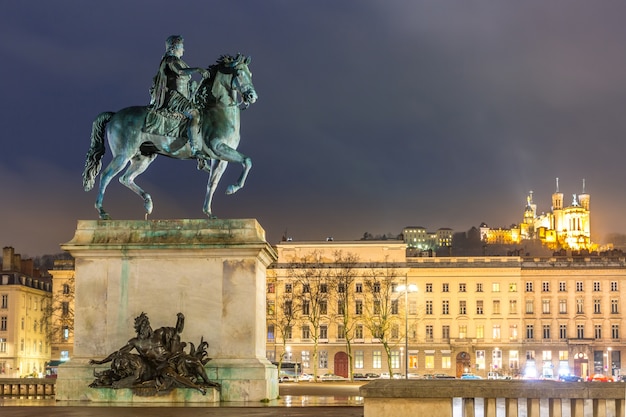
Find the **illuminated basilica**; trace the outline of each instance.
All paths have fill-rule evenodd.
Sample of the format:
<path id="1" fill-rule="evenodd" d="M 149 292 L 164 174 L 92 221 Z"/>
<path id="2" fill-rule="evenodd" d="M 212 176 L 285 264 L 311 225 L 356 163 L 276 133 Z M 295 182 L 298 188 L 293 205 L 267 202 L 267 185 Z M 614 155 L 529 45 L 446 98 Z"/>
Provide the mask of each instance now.
<path id="1" fill-rule="evenodd" d="M 486 224 L 481 224 L 480 231 L 482 240 L 489 244 L 519 244 L 525 241 L 538 240 L 543 244 L 553 250 L 563 249 L 568 250 L 587 250 L 591 251 L 596 249 L 596 245 L 591 242 L 590 235 L 590 196 L 585 191 L 585 183 L 583 179 L 583 189 L 581 194 L 573 194 L 571 204 L 566 207 L 563 193 L 559 191 L 558 178 L 556 178 L 556 190 L 552 195 L 552 207 L 549 213 L 537 214 L 537 206 L 533 200 L 533 191 L 529 192 L 522 222 L 508 229 L 491 229 Z"/>

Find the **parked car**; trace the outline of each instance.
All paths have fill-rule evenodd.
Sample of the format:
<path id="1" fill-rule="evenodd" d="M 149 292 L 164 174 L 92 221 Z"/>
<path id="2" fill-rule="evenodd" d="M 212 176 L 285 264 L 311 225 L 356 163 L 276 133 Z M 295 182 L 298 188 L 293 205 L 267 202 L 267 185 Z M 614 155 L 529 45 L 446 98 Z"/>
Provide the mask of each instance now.
<path id="1" fill-rule="evenodd" d="M 439 373 L 433 375 L 434 379 L 456 379 L 456 377 L 451 375 Z"/>
<path id="2" fill-rule="evenodd" d="M 422 379 L 422 377 L 417 373 L 408 373 L 408 379 Z"/>
<path id="3" fill-rule="evenodd" d="M 593 374 L 588 380 L 588 381 L 601 382 L 613 382 L 613 378 L 611 376 L 607 376 L 602 374 Z"/>
<path id="4" fill-rule="evenodd" d="M 281 373 L 280 377 L 279 378 L 279 383 L 288 382 L 296 382 L 296 377 L 292 375 L 284 374 Z"/>
<path id="5" fill-rule="evenodd" d="M 404 379 L 404 375 L 400 373 L 393 373 L 392 378 L 395 379 Z"/>
<path id="6" fill-rule="evenodd" d="M 380 374 L 380 379 L 390 379 L 390 374 L 388 372 L 384 372 Z"/>
<path id="7" fill-rule="evenodd" d="M 477 375 L 469 373 L 463 373 L 460 378 L 460 379 L 465 380 L 479 380 L 483 379 L 483 378 Z"/>
<path id="8" fill-rule="evenodd" d="M 336 375 L 332 373 L 327 373 L 319 377 L 319 380 L 324 381 L 334 381 L 345 380 L 345 378 L 341 376 Z"/>
<path id="9" fill-rule="evenodd" d="M 366 380 L 367 378 L 365 374 L 361 373 L 353 373 L 352 376 L 353 380 Z"/>
<path id="10" fill-rule="evenodd" d="M 304 373 L 298 376 L 298 381 L 306 382 L 310 382 L 314 379 L 312 375 Z"/>
<path id="11" fill-rule="evenodd" d="M 376 373 L 366 373 L 365 375 L 366 379 L 379 379 L 380 377 L 380 375 Z"/>
<path id="12" fill-rule="evenodd" d="M 582 382 L 583 380 L 583 378 L 579 376 L 573 375 L 569 374 L 571 375 L 559 375 L 559 379 L 560 381 L 569 382 Z"/>

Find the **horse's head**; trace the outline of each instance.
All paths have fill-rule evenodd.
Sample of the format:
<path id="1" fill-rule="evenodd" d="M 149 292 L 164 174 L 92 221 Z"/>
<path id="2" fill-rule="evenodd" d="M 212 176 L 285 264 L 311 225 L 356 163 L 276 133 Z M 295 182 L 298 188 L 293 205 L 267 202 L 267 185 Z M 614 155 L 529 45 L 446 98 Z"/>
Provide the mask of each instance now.
<path id="1" fill-rule="evenodd" d="M 198 91 L 207 103 L 213 102 L 227 105 L 242 104 L 244 109 L 257 100 L 258 96 L 252 82 L 252 74 L 248 67 L 251 59 L 240 54 L 234 57 L 228 55 L 224 55 L 219 58 L 215 64 L 209 67 L 210 77 L 204 80 Z M 237 95 L 241 96 L 241 101 L 238 102 Z M 212 100 L 205 96 L 212 95 Z"/>

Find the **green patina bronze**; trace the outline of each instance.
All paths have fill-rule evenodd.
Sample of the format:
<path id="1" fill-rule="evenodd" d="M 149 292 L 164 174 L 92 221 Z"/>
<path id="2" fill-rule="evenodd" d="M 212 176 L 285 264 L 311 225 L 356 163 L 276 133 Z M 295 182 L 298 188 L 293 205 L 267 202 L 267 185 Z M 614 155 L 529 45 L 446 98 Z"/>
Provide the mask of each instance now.
<path id="1" fill-rule="evenodd" d="M 215 218 L 212 209 L 213 195 L 229 161 L 239 163 L 243 168 L 237 182 L 227 187 L 226 194 L 232 194 L 243 187 L 252 164 L 251 159 L 237 150 L 240 140 L 240 111 L 256 101 L 258 97 L 251 80 L 252 75 L 248 67 L 251 58 L 240 55 L 235 56 L 223 55 L 208 70 L 188 67 L 180 58 L 182 54 L 182 37 L 169 37 L 166 44 L 168 51 L 162 60 L 151 91 L 152 101 L 151 106 L 137 106 L 125 108 L 117 112 L 104 112 L 97 116 L 93 123 L 90 148 L 87 154 L 83 176 L 83 184 L 86 191 L 91 190 L 101 169 L 106 137 L 112 153 L 112 162 L 101 172 L 99 189 L 95 205 L 101 219 L 110 220 L 110 215 L 102 208 L 105 190 L 113 178 L 126 168 L 120 179 L 121 183 L 143 198 L 146 217 L 152 212 L 153 204 L 151 196 L 135 183 L 135 178 L 146 170 L 159 154 L 178 159 L 197 159 L 199 168 L 210 174 L 202 211 L 210 218 Z M 190 81 L 192 71 L 203 73 L 203 78 L 197 88 Z"/>

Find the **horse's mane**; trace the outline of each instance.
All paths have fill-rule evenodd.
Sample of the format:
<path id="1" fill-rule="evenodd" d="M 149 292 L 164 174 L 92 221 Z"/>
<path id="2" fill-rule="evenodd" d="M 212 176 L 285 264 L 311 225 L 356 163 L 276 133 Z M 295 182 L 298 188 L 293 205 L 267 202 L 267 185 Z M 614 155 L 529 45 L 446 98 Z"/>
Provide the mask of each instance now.
<path id="1" fill-rule="evenodd" d="M 208 68 L 210 76 L 202 80 L 202 81 L 198 87 L 194 99 L 196 104 L 202 107 L 206 105 L 214 84 L 218 72 L 229 74 L 233 73 L 236 67 L 242 63 L 245 63 L 246 57 L 239 53 L 235 56 L 226 54 L 222 55 L 217 59 L 215 64 L 210 65 Z"/>

